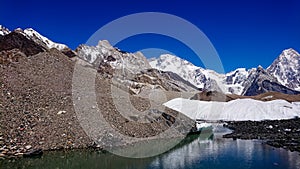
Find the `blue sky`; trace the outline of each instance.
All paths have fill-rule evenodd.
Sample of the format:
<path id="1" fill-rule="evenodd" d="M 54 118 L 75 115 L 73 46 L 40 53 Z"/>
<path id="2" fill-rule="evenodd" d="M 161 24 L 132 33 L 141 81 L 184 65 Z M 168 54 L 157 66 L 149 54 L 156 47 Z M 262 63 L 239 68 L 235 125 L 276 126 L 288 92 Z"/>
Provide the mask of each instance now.
<path id="1" fill-rule="evenodd" d="M 287 0 L 283 1 L 275 0 L 247 0 L 243 1 L 225 0 L 213 0 L 209 1 L 201 0 L 154 0 L 150 1 L 140 0 L 132 0 L 90 1 L 59 1 L 55 0 L 49 1 L 35 1 L 31 0 L 23 1 L 5 0 L 1 1 L 0 12 L 0 23 L 10 29 L 31 27 L 54 41 L 65 43 L 74 50 L 80 44 L 85 43 L 92 34 L 104 25 L 111 21 L 123 16 L 139 12 L 162 12 L 172 14 L 183 18 L 194 24 L 206 34 L 216 49 L 220 57 L 226 72 L 233 70 L 239 67 L 251 68 L 260 65 L 266 68 L 280 54 L 283 49 L 289 48 L 293 48 L 300 52 L 300 1 L 296 0 Z M 162 48 L 190 61 L 196 65 L 203 66 L 201 62 L 195 54 L 187 47 L 183 44 L 171 38 L 164 36 L 149 34 L 131 37 L 116 45 L 123 50 L 132 52 L 146 48 Z"/>

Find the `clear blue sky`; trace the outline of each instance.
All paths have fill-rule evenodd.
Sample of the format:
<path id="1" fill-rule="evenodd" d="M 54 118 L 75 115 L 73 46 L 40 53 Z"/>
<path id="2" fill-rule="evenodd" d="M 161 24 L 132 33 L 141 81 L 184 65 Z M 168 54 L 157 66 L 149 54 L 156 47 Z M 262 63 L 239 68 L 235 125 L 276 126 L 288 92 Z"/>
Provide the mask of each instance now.
<path id="1" fill-rule="evenodd" d="M 204 32 L 214 45 L 219 54 L 226 72 L 233 70 L 239 67 L 251 68 L 260 65 L 266 68 L 280 54 L 283 49 L 289 48 L 293 48 L 300 52 L 300 0 L 247 0 L 243 1 L 223 0 L 153 0 L 149 1 L 143 0 L 115 0 L 105 1 L 99 0 L 94 2 L 89 0 L 81 1 L 59 1 L 55 0 L 49 1 L 38 1 L 28 0 L 24 1 L 2 0 L 0 8 L 0 23 L 10 29 L 31 27 L 54 41 L 65 43 L 74 50 L 80 44 L 85 43 L 90 36 L 103 25 L 113 20 L 126 15 L 139 12 L 164 12 L 179 16 L 189 21 L 197 26 Z M 201 66 L 201 62 L 189 49 L 179 42 L 171 38 L 155 35 L 148 34 L 132 37 L 118 44 L 117 47 L 127 51 L 133 51 L 145 48 L 163 48 L 172 52 L 196 64 Z"/>

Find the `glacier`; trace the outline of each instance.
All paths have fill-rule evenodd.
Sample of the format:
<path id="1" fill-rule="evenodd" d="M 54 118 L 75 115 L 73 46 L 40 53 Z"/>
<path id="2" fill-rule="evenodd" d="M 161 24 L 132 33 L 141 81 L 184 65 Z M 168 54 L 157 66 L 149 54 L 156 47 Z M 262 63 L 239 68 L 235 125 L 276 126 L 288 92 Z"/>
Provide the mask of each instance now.
<path id="1" fill-rule="evenodd" d="M 184 99 L 182 98 L 176 98 L 163 104 L 165 106 L 172 109 L 184 114 L 188 117 L 195 120 L 199 120 L 220 121 L 220 120 L 227 121 L 255 121 L 270 120 L 291 119 L 300 116 L 300 102 L 294 102 L 290 103 L 284 100 L 276 100 L 265 102 L 257 100 L 251 99 L 239 99 L 226 102 L 204 101 Z"/>

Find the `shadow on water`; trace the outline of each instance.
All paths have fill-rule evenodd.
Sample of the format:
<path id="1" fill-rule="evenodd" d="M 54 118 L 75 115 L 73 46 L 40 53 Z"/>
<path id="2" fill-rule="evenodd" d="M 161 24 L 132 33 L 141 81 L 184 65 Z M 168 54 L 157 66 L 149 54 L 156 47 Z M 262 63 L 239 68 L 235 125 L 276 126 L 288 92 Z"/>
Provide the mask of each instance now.
<path id="1" fill-rule="evenodd" d="M 65 152 L 61 151 L 51 152 L 45 152 L 43 156 L 39 158 L 27 158 L 15 160 L 10 160 L 0 161 L 0 168 L 3 169 L 11 168 L 26 169 L 105 169 L 142 169 L 146 168 L 151 169 L 162 168 L 166 169 L 187 168 L 200 168 L 198 169 L 210 168 L 221 169 L 226 168 L 253 169 L 270 169 L 268 168 L 289 169 L 300 168 L 300 157 L 298 153 L 294 153 L 281 149 L 275 149 L 266 145 L 262 144 L 258 141 L 244 140 L 238 140 L 224 139 L 216 134 L 208 133 L 204 133 L 199 135 L 189 135 L 177 145 L 166 153 L 150 158 L 136 159 L 121 157 L 110 153 L 90 150 L 76 150 Z"/>
<path id="2" fill-rule="evenodd" d="M 17 159 L 11 159 L 3 161 L 0 161 L 0 168 L 3 169 L 7 168 L 30 169 L 41 169 L 39 168 L 48 169 L 79 169 L 83 168 L 94 169 L 102 169 L 111 168 L 122 169 L 149 168 L 152 161 L 156 158 L 163 155 L 163 154 L 155 157 L 146 158 L 138 159 L 128 158 L 115 155 L 108 152 L 99 151 L 93 150 L 71 150 L 69 151 L 55 151 L 45 152 L 43 156 L 38 158 L 26 158 L 15 160 Z M 170 152 L 173 152 L 182 147 L 198 139 L 209 139 L 204 135 L 199 135 L 195 134 L 193 135 L 189 135 L 173 148 L 164 154 L 167 154 Z M 211 137 L 212 133 L 207 135 Z"/>

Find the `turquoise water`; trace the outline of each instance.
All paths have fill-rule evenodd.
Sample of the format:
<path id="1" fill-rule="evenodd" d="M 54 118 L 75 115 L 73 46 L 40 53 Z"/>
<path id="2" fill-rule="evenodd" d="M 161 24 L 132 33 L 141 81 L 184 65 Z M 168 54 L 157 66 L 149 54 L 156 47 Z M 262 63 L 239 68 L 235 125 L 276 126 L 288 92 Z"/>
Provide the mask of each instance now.
<path id="1" fill-rule="evenodd" d="M 0 161 L 0 169 L 12 168 L 25 169 L 109 169 L 138 169 L 140 168 L 155 169 L 222 169 L 234 168 L 241 169 L 300 169 L 300 158 L 299 153 L 294 152 L 294 153 L 281 149 L 276 149 L 264 144 L 259 141 L 223 139 L 219 136 L 215 135 L 214 138 L 205 139 L 195 136 L 190 136 L 182 143 L 168 152 L 155 157 L 140 159 L 133 159 L 121 157 L 108 153 L 99 152 L 90 150 L 81 150 L 65 152 L 47 152 L 40 158 L 10 160 Z"/>

